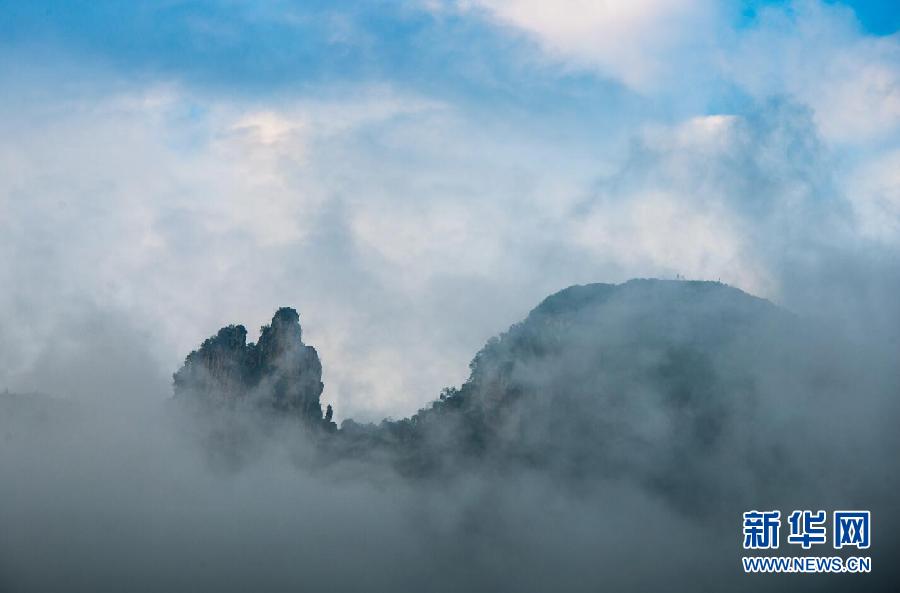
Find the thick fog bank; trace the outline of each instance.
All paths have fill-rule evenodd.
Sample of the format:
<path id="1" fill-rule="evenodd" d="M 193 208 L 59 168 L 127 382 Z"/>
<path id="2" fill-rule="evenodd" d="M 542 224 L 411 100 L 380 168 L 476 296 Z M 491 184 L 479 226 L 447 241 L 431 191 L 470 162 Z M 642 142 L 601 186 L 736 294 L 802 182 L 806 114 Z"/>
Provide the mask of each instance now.
<path id="1" fill-rule="evenodd" d="M 716 283 L 643 283 L 574 287 L 548 298 L 522 322 L 488 344 L 473 360 L 471 378 L 410 419 L 333 430 L 323 423 L 316 380 L 304 391 L 281 390 L 279 378 L 309 367 L 307 350 L 286 348 L 268 363 L 271 390 L 259 378 L 209 405 L 219 375 L 201 374 L 205 403 L 187 406 L 179 398 L 129 405 L 129 397 L 103 397 L 88 403 L 31 395 L 0 397 L 0 591 L 359 591 L 552 591 L 895 590 L 899 534 L 896 371 L 886 342 L 846 335 L 821 318 L 810 319 Z M 752 508 L 782 510 L 859 508 L 873 511 L 872 573 L 867 575 L 744 575 L 741 569 L 741 513 Z M 224 356 L 191 355 L 225 370 L 229 381 L 243 376 L 222 361 L 240 360 L 256 351 L 239 342 Z M 801 554 L 799 546 L 785 547 L 783 529 L 781 554 Z M 306 367 L 284 366 L 296 356 Z M 835 555 L 829 544 L 815 555 Z"/>

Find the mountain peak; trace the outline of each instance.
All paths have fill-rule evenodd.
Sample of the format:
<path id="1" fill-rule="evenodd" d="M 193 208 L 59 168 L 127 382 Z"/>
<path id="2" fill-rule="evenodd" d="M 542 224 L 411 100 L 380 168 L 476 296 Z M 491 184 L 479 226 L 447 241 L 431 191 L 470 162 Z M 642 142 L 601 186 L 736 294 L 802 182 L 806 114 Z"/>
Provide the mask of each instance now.
<path id="1" fill-rule="evenodd" d="M 270 325 L 262 326 L 258 343 L 246 343 L 246 329 L 241 325 L 231 325 L 224 327 L 187 356 L 184 365 L 173 375 L 175 399 L 211 405 L 248 405 L 290 413 L 315 423 L 324 422 L 320 399 L 324 386 L 321 381 L 322 367 L 316 349 L 303 343 L 299 315 L 295 309 L 287 307 L 277 309 Z"/>

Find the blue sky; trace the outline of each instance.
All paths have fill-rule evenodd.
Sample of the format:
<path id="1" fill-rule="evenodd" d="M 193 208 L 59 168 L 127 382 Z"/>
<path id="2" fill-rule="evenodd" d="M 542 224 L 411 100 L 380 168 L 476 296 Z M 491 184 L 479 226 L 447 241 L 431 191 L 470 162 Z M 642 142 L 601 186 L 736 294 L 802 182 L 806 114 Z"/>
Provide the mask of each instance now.
<path id="1" fill-rule="evenodd" d="M 110 389 L 90 361 L 119 355 L 123 368 L 152 360 L 146 392 L 167 393 L 170 373 L 189 349 L 226 322 L 244 322 L 253 331 L 281 304 L 298 307 L 308 340 L 320 350 L 325 366 L 325 400 L 336 404 L 338 417 L 375 418 L 406 414 L 450 384 L 464 380 L 468 360 L 485 340 L 525 315 L 543 296 L 571 284 L 651 276 L 719 279 L 806 311 L 821 306 L 810 279 L 840 277 L 839 260 L 857 271 L 896 258 L 900 229 L 900 10 L 895 2 L 713 2 L 709 0 L 643 0 L 616 5 L 570 0 L 414 0 L 406 2 L 1 2 L 0 32 L 0 283 L 10 288 L 0 298 L 0 385 L 87 397 Z M 74 388 L 71 369 L 88 374 Z"/>
<path id="2" fill-rule="evenodd" d="M 558 71 L 524 68 L 519 60 L 525 41 L 499 31 L 489 22 L 464 12 L 430 10 L 426 2 L 307 2 L 267 1 L 251 3 L 220 1 L 98 1 L 4 2 L 0 29 L 5 46 L 41 46 L 143 72 L 178 76 L 191 81 L 223 84 L 234 88 L 259 89 L 283 85 L 291 87 L 337 79 L 357 82 L 361 79 L 388 78 L 434 89 L 480 93 L 527 85 L 535 76 L 558 79 Z M 863 32 L 873 35 L 891 35 L 900 27 L 900 6 L 890 1 L 862 0 L 827 4 L 850 8 Z M 791 12 L 791 2 L 724 2 L 725 23 L 738 28 L 752 26 L 761 10 L 775 8 Z"/>

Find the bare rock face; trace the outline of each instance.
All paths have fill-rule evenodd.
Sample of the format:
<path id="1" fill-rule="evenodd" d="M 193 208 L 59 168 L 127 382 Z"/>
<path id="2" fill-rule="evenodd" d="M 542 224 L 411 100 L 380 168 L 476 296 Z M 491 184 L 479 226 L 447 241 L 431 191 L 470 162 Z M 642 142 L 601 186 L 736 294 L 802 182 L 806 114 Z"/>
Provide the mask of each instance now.
<path id="1" fill-rule="evenodd" d="M 285 307 L 277 311 L 270 325 L 262 326 L 258 343 L 246 343 L 246 329 L 241 325 L 229 325 L 203 342 L 200 348 L 187 355 L 184 365 L 173 375 L 175 399 L 206 405 L 226 405 L 247 404 L 297 416 L 314 423 L 325 423 L 319 399 L 324 387 L 321 380 L 322 368 L 317 352 L 314 348 L 303 343 L 298 313 L 294 309 Z"/>

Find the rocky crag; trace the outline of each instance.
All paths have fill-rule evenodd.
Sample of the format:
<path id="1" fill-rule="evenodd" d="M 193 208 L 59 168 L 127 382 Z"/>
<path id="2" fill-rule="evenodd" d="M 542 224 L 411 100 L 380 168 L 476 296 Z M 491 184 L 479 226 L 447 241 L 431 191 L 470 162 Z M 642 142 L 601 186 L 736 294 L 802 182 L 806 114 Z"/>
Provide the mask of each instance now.
<path id="1" fill-rule="evenodd" d="M 293 308 L 283 307 L 276 312 L 270 325 L 262 326 L 258 343 L 246 343 L 247 331 L 243 325 L 230 325 L 221 329 L 186 357 L 184 365 L 174 374 L 174 392 L 176 400 L 205 406 L 244 407 L 273 411 L 298 418 L 308 424 L 333 428 L 330 405 L 324 414 L 320 400 L 324 385 L 321 380 L 322 366 L 315 348 L 304 344 L 298 313 Z"/>

